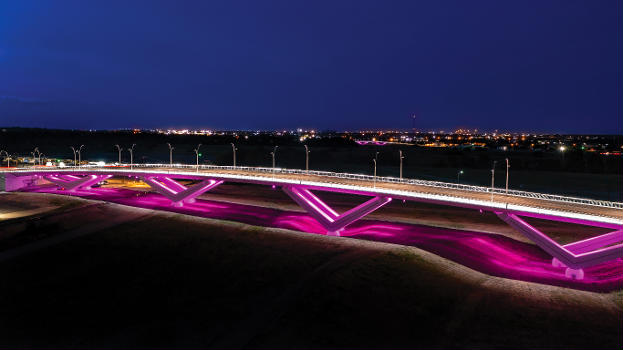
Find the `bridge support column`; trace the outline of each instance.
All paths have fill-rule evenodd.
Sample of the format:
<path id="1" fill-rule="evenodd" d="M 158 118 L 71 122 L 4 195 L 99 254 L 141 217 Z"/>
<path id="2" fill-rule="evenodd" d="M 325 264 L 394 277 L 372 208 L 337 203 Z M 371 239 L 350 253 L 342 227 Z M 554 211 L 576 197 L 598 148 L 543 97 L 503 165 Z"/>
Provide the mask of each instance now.
<path id="1" fill-rule="evenodd" d="M 370 213 L 378 209 L 391 201 L 391 197 L 375 197 L 356 207 L 349 210 L 342 214 L 337 213 L 337 212 L 306 188 L 297 186 L 284 186 L 283 191 L 287 194 L 298 204 L 302 207 L 319 223 L 327 230 L 327 235 L 335 236 L 339 236 L 341 231 L 348 225 L 360 219 Z"/>
<path id="2" fill-rule="evenodd" d="M 196 197 L 210 190 L 223 183 L 223 181 L 210 179 L 202 181 L 192 186 L 187 187 L 168 177 L 162 176 L 146 176 L 141 179 L 150 186 L 155 191 L 171 200 L 176 207 L 182 207 L 184 203 L 193 203 Z"/>
<path id="3" fill-rule="evenodd" d="M 90 185 L 91 186 L 97 183 L 105 180 L 113 176 L 111 175 L 89 175 L 81 177 L 73 175 L 65 175 L 61 176 L 57 175 L 47 175 L 43 177 L 48 181 L 60 187 L 70 191 L 74 191 L 80 188 L 90 189 Z"/>
<path id="4" fill-rule="evenodd" d="M 556 258 L 552 258 L 552 266 L 555 267 L 559 267 L 566 268 L 567 266 L 559 260 Z"/>
<path id="5" fill-rule="evenodd" d="M 529 224 L 514 214 L 503 212 L 496 212 L 496 215 L 501 219 L 531 240 L 553 257 L 552 262 L 552 266 L 557 267 L 566 268 L 565 276 L 569 278 L 580 279 L 584 279 L 584 273 L 583 268 L 592 266 L 618 258 L 623 257 L 623 230 L 619 230 L 576 242 L 564 245 L 559 244 L 540 231 Z"/>

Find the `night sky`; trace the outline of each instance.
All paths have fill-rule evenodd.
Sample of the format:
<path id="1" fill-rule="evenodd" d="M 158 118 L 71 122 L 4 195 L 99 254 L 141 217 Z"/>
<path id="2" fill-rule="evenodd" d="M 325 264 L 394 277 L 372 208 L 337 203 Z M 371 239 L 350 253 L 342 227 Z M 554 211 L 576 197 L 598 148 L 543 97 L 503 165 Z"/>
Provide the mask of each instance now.
<path id="1" fill-rule="evenodd" d="M 280 129 L 297 127 L 339 130 L 412 128 L 411 114 L 417 114 L 416 126 L 419 130 L 466 128 L 494 130 L 582 133 L 619 133 L 623 131 L 618 105 L 621 82 L 621 20 L 618 0 L 422 1 L 263 0 L 241 1 L 40 1 L 0 1 L 0 125 L 95 129 L 177 127 L 229 129 Z"/>

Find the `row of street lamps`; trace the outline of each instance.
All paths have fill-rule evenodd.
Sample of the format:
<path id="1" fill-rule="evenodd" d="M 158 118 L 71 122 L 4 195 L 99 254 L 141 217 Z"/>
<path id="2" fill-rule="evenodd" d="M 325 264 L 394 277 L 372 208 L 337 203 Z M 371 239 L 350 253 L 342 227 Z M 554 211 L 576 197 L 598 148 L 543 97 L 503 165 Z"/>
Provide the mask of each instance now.
<path id="1" fill-rule="evenodd" d="M 83 144 L 76 148 L 70 145 L 74 155 L 74 165 L 81 164 L 81 152 L 84 146 Z M 379 152 L 377 150 L 373 159 L 372 159 L 374 166 L 374 187 L 376 187 L 377 169 L 377 164 Z M 36 165 L 37 160 L 41 166 L 41 158 L 43 155 L 36 146 L 32 153 Z M 399 150 L 399 159 L 400 163 L 399 168 L 399 178 L 403 179 L 403 160 L 404 158 L 402 150 Z M 509 173 L 510 163 L 508 158 L 506 158 L 506 194 L 508 194 L 509 178 Z M 491 171 L 491 188 L 494 189 L 495 185 L 495 168 L 498 161 L 494 161 Z M 306 158 L 305 163 L 305 168 L 306 172 L 309 172 L 309 149 L 307 145 L 304 145 Z M 276 166 L 275 161 L 276 153 L 278 146 L 274 146 L 273 150 L 270 154 L 272 158 L 272 167 L 274 172 Z M 198 144 L 197 148 L 194 151 L 196 155 L 196 162 L 197 172 L 199 169 L 199 150 L 202 144 Z M 131 170 L 133 167 L 133 150 L 136 144 L 132 144 L 130 148 L 126 149 L 130 152 L 130 162 Z M 230 143 L 232 147 L 233 155 L 233 166 L 236 167 L 236 153 L 237 149 L 234 143 Z M 9 167 L 10 156 L 6 150 L 0 150 L 0 157 L 4 154 L 7 159 L 7 167 Z M 121 157 L 122 147 L 118 144 L 114 144 L 118 151 L 118 163 L 121 164 Z M 172 152 L 175 148 L 169 143 L 167 143 L 169 150 L 170 165 L 172 166 Z M 457 183 L 460 184 L 460 176 L 465 172 L 462 170 L 457 171 Z M 493 196 L 493 191 L 490 195 Z M 78 159 L 76 161 L 76 155 Z"/>
<path id="2" fill-rule="evenodd" d="M 74 165 L 81 164 L 81 152 L 84 146 L 83 144 L 78 147 L 70 146 L 73 152 L 74 158 Z M 304 144 L 306 157 L 305 162 L 305 168 L 306 172 L 309 172 L 309 155 L 310 151 L 308 146 Z M 39 151 L 38 146 L 31 153 L 36 162 L 37 157 L 40 165 L 42 155 Z M 400 168 L 400 180 L 403 176 L 403 160 L 404 158 L 402 150 L 399 150 Z M 376 152 L 373 160 L 374 164 L 374 187 L 376 184 L 376 171 L 379 152 Z M 272 158 L 272 163 L 273 173 L 276 166 L 275 162 L 276 153 L 278 146 L 274 146 L 273 150 L 270 154 Z M 197 148 L 194 151 L 196 155 L 196 162 L 197 172 L 199 169 L 199 150 L 202 144 L 198 144 Z M 232 147 L 233 155 L 233 166 L 236 167 L 236 153 L 237 149 L 234 143 L 230 143 Z M 118 163 L 121 164 L 121 155 L 123 148 L 118 144 L 113 145 L 118 151 Z M 132 144 L 132 146 L 127 149 L 130 153 L 130 161 L 131 169 L 133 166 L 133 150 L 136 144 Z M 167 143 L 169 150 L 170 165 L 172 166 L 172 152 L 175 148 L 169 143 Z M 0 156 L 4 153 L 8 159 L 9 155 L 5 150 L 0 151 Z M 7 162 L 7 167 L 9 166 Z"/>
<path id="3" fill-rule="evenodd" d="M 74 165 L 78 165 L 81 164 L 81 152 L 85 145 L 81 145 L 78 147 L 70 146 L 74 156 Z M 41 164 L 41 156 L 43 155 L 36 146 L 33 152 L 31 152 L 33 158 Z M 310 151 L 308 146 L 304 144 L 306 157 L 305 164 L 305 169 L 307 173 L 309 170 L 309 155 Z M 274 146 L 273 150 L 270 154 L 272 158 L 272 169 L 276 167 L 275 161 L 276 153 L 278 146 Z M 194 151 L 196 155 L 196 165 L 198 171 L 199 163 L 199 150 L 202 145 L 201 142 Z M 232 147 L 233 155 L 233 166 L 236 167 L 236 153 L 237 149 L 234 143 L 230 143 Z M 114 145 L 118 152 L 118 163 L 121 164 L 121 155 L 123 148 L 118 144 Z M 132 146 L 127 149 L 130 153 L 130 165 L 133 166 L 133 150 L 136 144 L 132 144 Z M 167 143 L 169 150 L 170 165 L 172 166 L 172 152 L 175 148 L 169 143 Z M 402 178 L 402 161 L 404 157 L 400 149 L 400 178 Z M 376 152 L 374 160 L 374 173 L 376 179 L 376 164 L 379 152 Z M 8 159 L 11 156 L 5 151 L 0 149 L 0 157 L 4 153 Z"/>
<path id="4" fill-rule="evenodd" d="M 305 152 L 305 168 L 306 172 L 309 172 L 309 155 L 310 151 L 308 146 L 304 144 Z M 274 146 L 273 150 L 270 154 L 272 159 L 272 164 L 273 172 L 276 167 L 276 152 L 279 146 Z M 403 159 L 405 158 L 403 155 L 402 150 L 399 150 L 400 166 L 400 179 L 402 179 L 403 169 Z M 193 150 L 196 155 L 196 166 L 198 172 L 199 166 L 199 150 L 202 145 L 201 143 Z M 232 147 L 233 157 L 233 167 L 236 167 L 236 153 L 237 149 L 234 143 L 229 143 Z M 373 160 L 374 164 L 374 178 L 376 183 L 376 168 L 379 152 L 376 152 Z M 167 143 L 169 150 L 170 166 L 172 166 L 172 152 L 175 148 L 169 143 Z M 118 151 L 118 163 L 121 164 L 121 156 L 122 148 L 117 143 L 115 146 Z M 71 147 L 74 152 L 74 163 L 76 162 L 75 158 L 77 153 L 80 161 L 80 152 L 83 146 L 82 144 L 78 150 Z M 130 164 L 133 165 L 133 149 L 136 144 L 133 144 L 132 147 L 127 149 L 130 153 L 131 159 Z"/>
<path id="5" fill-rule="evenodd" d="M 509 184 L 509 173 L 510 163 L 508 158 L 505 158 L 506 166 L 506 183 L 505 190 L 506 194 L 508 194 Z M 495 187 L 495 169 L 497 162 L 498 161 L 494 161 L 493 164 L 491 171 L 491 187 L 492 191 Z M 457 173 L 457 183 L 461 184 L 460 183 L 460 175 L 464 173 L 464 171 L 460 169 Z M 493 200 L 493 191 L 491 193 L 491 197 Z"/>

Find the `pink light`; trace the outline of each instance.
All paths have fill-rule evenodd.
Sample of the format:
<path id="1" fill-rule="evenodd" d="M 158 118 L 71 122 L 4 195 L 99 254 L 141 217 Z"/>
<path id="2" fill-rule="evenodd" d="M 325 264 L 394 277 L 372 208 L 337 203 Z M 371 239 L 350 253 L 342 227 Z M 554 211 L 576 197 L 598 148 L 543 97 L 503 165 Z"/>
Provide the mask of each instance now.
<path id="1" fill-rule="evenodd" d="M 292 192 L 294 193 L 303 200 L 317 212 L 323 216 L 326 220 L 332 223 L 335 220 L 323 210 L 321 209 L 317 206 L 310 200 L 300 193 L 298 189 L 294 188 L 291 188 Z"/>
<path id="2" fill-rule="evenodd" d="M 383 141 L 373 141 L 361 140 L 357 140 L 356 143 L 360 145 L 366 145 L 371 144 L 381 146 L 385 145 L 389 142 Z"/>
<path id="3" fill-rule="evenodd" d="M 339 214 L 320 199 L 311 192 L 310 190 L 306 189 L 302 189 L 302 191 L 317 203 L 320 205 L 331 214 L 336 217 L 340 216 L 339 215 Z"/>
<path id="4" fill-rule="evenodd" d="M 500 235 L 438 228 L 373 220 L 361 220 L 346 227 L 339 235 L 354 238 L 413 246 L 420 248 L 487 274 L 508 278 L 601 292 L 623 289 L 623 260 L 619 258 L 584 269 L 585 273 L 584 280 L 570 280 L 564 276 L 564 269 L 551 267 L 551 257 L 537 246 Z M 181 208 L 172 207 L 169 200 L 157 194 L 138 195 L 135 191 L 123 189 L 105 189 L 100 188 L 92 190 L 82 189 L 73 193 L 81 197 L 97 199 L 133 206 L 181 213 L 212 218 L 238 221 L 254 225 L 291 229 L 318 234 L 326 234 L 326 229 L 310 216 L 296 212 L 229 203 L 201 200 Z M 72 195 L 70 191 L 58 190 L 54 186 L 28 188 L 27 191 Z"/>

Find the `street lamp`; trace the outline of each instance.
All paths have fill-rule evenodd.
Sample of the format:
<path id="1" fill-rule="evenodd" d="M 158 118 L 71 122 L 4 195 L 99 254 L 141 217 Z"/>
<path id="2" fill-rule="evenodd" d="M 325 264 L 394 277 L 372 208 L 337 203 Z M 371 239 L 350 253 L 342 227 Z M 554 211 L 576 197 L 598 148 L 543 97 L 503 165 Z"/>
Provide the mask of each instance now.
<path id="1" fill-rule="evenodd" d="M 275 161 L 276 151 L 278 147 L 279 146 L 275 146 L 273 151 L 270 153 L 272 157 L 272 164 L 273 172 L 274 174 L 275 165 Z"/>
<path id="2" fill-rule="evenodd" d="M 32 153 L 31 151 L 32 156 L 33 154 L 33 165 L 36 165 L 37 157 L 38 154 L 40 154 L 40 152 L 38 148 L 39 147 L 35 147 Z"/>
<path id="3" fill-rule="evenodd" d="M 202 144 L 200 142 L 197 147 L 194 151 L 196 154 L 196 164 L 197 170 L 196 169 L 197 173 L 199 169 L 199 164 L 198 160 L 199 154 L 199 150 Z"/>
<path id="4" fill-rule="evenodd" d="M 561 151 L 562 163 L 562 167 L 564 167 L 564 157 L 566 149 L 566 146 L 565 145 L 561 145 L 559 148 L 560 153 Z"/>
<path id="5" fill-rule="evenodd" d="M 168 147 L 169 147 L 170 155 L 170 167 L 172 167 L 172 152 L 174 148 L 175 147 L 172 147 L 170 143 L 167 143 Z"/>
<path id="6" fill-rule="evenodd" d="M 493 164 L 491 171 L 492 176 L 491 181 L 491 201 L 493 201 L 493 196 L 494 184 L 495 168 L 497 161 L 494 161 Z"/>
<path id="7" fill-rule="evenodd" d="M 133 144 L 131 148 L 128 148 L 129 153 L 130 151 L 131 161 L 131 171 L 133 168 L 133 150 L 136 144 Z"/>
<path id="8" fill-rule="evenodd" d="M 236 165 L 236 152 L 237 148 L 235 147 L 234 143 L 230 143 L 232 147 L 233 153 L 233 166 L 235 169 Z"/>
<path id="9" fill-rule="evenodd" d="M 81 151 L 84 146 L 85 145 L 81 145 L 77 151 L 78 155 L 78 163 L 80 167 L 81 165 Z"/>
<path id="10" fill-rule="evenodd" d="M 308 174 L 309 170 L 309 151 L 310 153 L 308 146 L 306 145 L 304 145 L 306 154 L 306 171 Z"/>
<path id="11" fill-rule="evenodd" d="M 121 154 L 122 148 L 117 144 L 114 146 L 117 148 L 118 152 L 118 164 L 122 165 L 121 164 Z"/>
<path id="12" fill-rule="evenodd" d="M 373 159 L 374 167 L 374 172 L 373 183 L 373 187 L 376 188 L 376 176 L 377 170 L 376 172 L 377 168 L 377 159 L 375 159 L 377 158 Z M 377 154 L 378 156 L 378 151 Z"/>
<path id="13" fill-rule="evenodd" d="M 74 157 L 74 165 L 75 167 L 77 163 L 75 162 L 77 162 L 76 157 L 77 153 L 76 149 L 72 146 L 69 147 L 72 149 Z"/>
<path id="14" fill-rule="evenodd" d="M 510 167 L 509 160 L 508 158 L 504 159 L 506 160 L 506 194 L 508 194 L 509 180 L 509 169 Z"/>
<path id="15" fill-rule="evenodd" d="M 43 157 L 45 161 L 45 155 L 41 153 L 39 155 L 39 162 L 40 166 L 42 164 L 41 162 L 41 158 Z"/>
<path id="16" fill-rule="evenodd" d="M 403 150 L 399 150 L 400 167 L 399 172 L 399 178 L 402 179 L 403 175 L 403 161 L 404 157 L 402 151 Z"/>
<path id="17" fill-rule="evenodd" d="M 463 170 L 459 170 L 457 173 L 457 183 L 460 184 L 460 175 L 464 173 L 464 171 Z"/>

